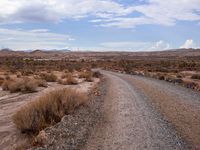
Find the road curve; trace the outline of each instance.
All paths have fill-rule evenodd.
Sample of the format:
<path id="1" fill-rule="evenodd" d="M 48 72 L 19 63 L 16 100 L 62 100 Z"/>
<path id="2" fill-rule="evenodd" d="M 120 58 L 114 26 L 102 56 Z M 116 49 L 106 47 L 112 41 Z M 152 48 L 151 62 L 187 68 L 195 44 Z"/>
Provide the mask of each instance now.
<path id="1" fill-rule="evenodd" d="M 155 150 L 159 149 L 166 150 L 171 150 L 178 149 L 176 150 L 191 149 L 199 149 L 198 140 L 199 140 L 198 133 L 200 119 L 197 115 L 200 111 L 200 98 L 199 94 L 184 88 L 167 83 L 168 82 L 158 81 L 153 79 L 135 76 L 121 74 L 105 71 L 101 71 L 107 79 L 109 83 L 108 92 L 104 104 L 102 112 L 103 116 L 102 119 L 92 132 L 84 149 L 93 150 L 101 149 L 104 150 L 136 150 L 134 149 L 143 150 L 141 149 Z M 193 113 L 192 118 L 186 118 L 192 114 L 187 113 Z M 195 122 L 188 123 L 191 119 Z M 185 124 L 180 125 L 183 121 Z M 197 130 L 196 133 L 192 130 Z M 178 109 L 180 105 L 181 109 Z"/>

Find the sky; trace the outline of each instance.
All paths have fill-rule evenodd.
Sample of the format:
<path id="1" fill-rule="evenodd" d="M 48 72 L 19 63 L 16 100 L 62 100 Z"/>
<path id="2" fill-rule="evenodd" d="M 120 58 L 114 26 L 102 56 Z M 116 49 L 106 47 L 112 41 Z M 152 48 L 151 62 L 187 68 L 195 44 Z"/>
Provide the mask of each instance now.
<path id="1" fill-rule="evenodd" d="M 200 48 L 200 0 L 0 0 L 0 48 L 9 48 L 15 50 L 28 50 L 41 49 L 45 50 L 64 49 L 68 49 L 76 51 L 153 51 L 158 51 L 170 49 L 187 48 Z"/>

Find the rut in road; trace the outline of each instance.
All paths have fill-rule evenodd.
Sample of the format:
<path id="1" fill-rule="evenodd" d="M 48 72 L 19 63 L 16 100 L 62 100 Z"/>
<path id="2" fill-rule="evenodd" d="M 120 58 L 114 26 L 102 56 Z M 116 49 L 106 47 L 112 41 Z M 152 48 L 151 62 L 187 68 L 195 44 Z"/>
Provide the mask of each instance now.
<path id="1" fill-rule="evenodd" d="M 101 149 L 104 150 L 117 150 L 117 149 L 121 150 L 146 149 L 151 150 L 160 149 L 165 150 L 183 149 L 187 149 L 186 145 L 176 134 L 175 130 L 171 128 L 167 122 L 163 120 L 161 115 L 157 112 L 149 102 L 147 98 L 138 91 L 130 84 L 126 81 L 112 73 L 103 71 L 103 73 L 108 80 L 109 83 L 108 92 L 103 108 L 103 118 L 91 134 L 86 145 L 84 149 L 93 150 Z"/>

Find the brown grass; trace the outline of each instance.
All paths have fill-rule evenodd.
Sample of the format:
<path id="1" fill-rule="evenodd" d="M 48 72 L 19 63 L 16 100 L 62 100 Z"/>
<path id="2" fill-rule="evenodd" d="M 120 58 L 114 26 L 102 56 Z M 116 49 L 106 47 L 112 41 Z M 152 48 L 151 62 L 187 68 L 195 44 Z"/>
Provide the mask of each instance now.
<path id="1" fill-rule="evenodd" d="M 74 85 L 78 84 L 77 80 L 75 79 L 71 73 L 69 73 L 62 75 L 62 78 L 61 76 L 62 79 L 59 79 L 58 82 L 59 84 L 68 85 Z"/>
<path id="2" fill-rule="evenodd" d="M 80 72 L 79 74 L 79 78 L 85 78 L 85 81 L 91 82 L 94 80 L 92 79 L 93 73 L 90 71 L 86 71 L 84 72 Z"/>
<path id="3" fill-rule="evenodd" d="M 11 93 L 20 92 L 27 93 L 36 92 L 37 85 L 35 81 L 36 80 L 32 80 L 28 78 L 20 78 L 22 79 L 10 80 L 12 79 L 8 80 L 5 80 L 2 85 L 2 89 L 6 91 L 10 91 Z"/>
<path id="4" fill-rule="evenodd" d="M 11 80 L 5 80 L 2 84 L 2 88 L 4 91 L 8 91 L 9 89 L 9 85 L 12 84 L 10 83 L 14 81 Z"/>
<path id="5" fill-rule="evenodd" d="M 72 112 L 80 105 L 84 103 L 87 99 L 87 98 L 86 94 L 80 93 L 74 90 L 70 89 L 63 89 L 61 90 L 56 90 L 45 94 L 26 105 L 16 112 L 13 117 L 13 121 L 18 129 L 19 129 L 24 133 L 29 133 L 33 134 L 38 133 L 38 132 L 46 127 L 56 123 L 60 121 L 63 116 Z"/>
<path id="6" fill-rule="evenodd" d="M 34 81 L 36 82 L 36 84 L 40 87 L 47 87 L 48 86 L 46 80 L 38 79 Z"/>
<path id="7" fill-rule="evenodd" d="M 40 77 L 48 82 L 56 82 L 57 78 L 57 76 L 52 73 L 44 73 L 40 74 Z"/>

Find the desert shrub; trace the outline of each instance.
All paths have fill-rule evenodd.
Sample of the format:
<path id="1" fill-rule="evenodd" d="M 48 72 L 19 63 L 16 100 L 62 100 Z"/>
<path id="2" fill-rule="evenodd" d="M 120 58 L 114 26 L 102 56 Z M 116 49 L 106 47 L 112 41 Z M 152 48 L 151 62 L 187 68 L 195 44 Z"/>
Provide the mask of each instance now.
<path id="1" fill-rule="evenodd" d="M 199 79 L 200 81 L 200 74 L 195 74 L 191 76 L 191 79 Z"/>
<path id="2" fill-rule="evenodd" d="M 65 76 L 65 79 L 59 79 L 58 82 L 59 84 L 68 85 L 73 85 L 78 84 L 77 80 L 71 75 L 73 74 L 67 74 L 69 75 Z"/>
<path id="3" fill-rule="evenodd" d="M 6 91 L 10 91 L 11 93 L 20 92 L 27 93 L 36 92 L 37 85 L 35 81 L 36 80 L 32 80 L 28 78 L 21 78 L 23 79 L 9 80 L 5 80 L 3 84 L 2 85 L 2 89 Z"/>
<path id="4" fill-rule="evenodd" d="M 87 71 L 85 72 L 80 72 L 79 74 L 79 78 L 85 78 L 85 81 L 92 82 L 93 81 L 92 77 L 93 75 L 91 71 Z"/>
<path id="5" fill-rule="evenodd" d="M 2 84 L 2 88 L 4 91 L 8 91 L 9 90 L 9 86 L 12 81 L 10 80 L 4 80 L 4 82 Z"/>
<path id="6" fill-rule="evenodd" d="M 99 78 L 103 75 L 98 71 L 94 71 L 93 73 L 93 77 L 98 78 Z"/>
<path id="7" fill-rule="evenodd" d="M 86 94 L 81 93 L 71 89 L 60 89 L 58 90 L 52 91 L 43 95 L 32 101 L 23 107 L 18 110 L 13 116 L 13 121 L 18 129 L 19 129 L 24 133 L 37 133 L 41 130 L 50 125 L 52 125 L 60 121 L 63 116 L 72 112 L 79 106 L 84 103 L 87 99 L 87 98 Z"/>
<path id="8" fill-rule="evenodd" d="M 35 80 L 35 81 L 38 86 L 41 87 L 47 87 L 48 86 L 46 80 L 38 79 Z"/>
<path id="9" fill-rule="evenodd" d="M 16 80 L 18 81 L 9 82 L 8 86 L 8 90 L 12 93 L 19 92 L 23 89 L 24 89 L 25 85 L 24 86 L 25 82 L 22 80 Z"/>
<path id="10" fill-rule="evenodd" d="M 36 82 L 37 81 L 31 80 L 27 80 L 29 81 L 24 81 L 24 84 L 21 89 L 21 92 L 25 93 L 29 93 L 36 92 L 36 89 L 38 86 Z"/>
<path id="11" fill-rule="evenodd" d="M 31 70 L 22 70 L 21 73 L 21 75 L 26 76 L 32 75 L 33 73 L 33 71 Z"/>
<path id="12" fill-rule="evenodd" d="M 71 75 L 73 74 L 69 75 L 68 74 L 67 80 L 66 80 L 68 84 L 73 84 L 71 85 L 75 84 L 78 84 L 77 80 Z"/>
<path id="13" fill-rule="evenodd" d="M 61 78 L 63 78 L 61 79 L 67 78 L 74 75 L 71 74 L 73 73 L 68 73 L 70 72 L 62 74 Z"/>
<path id="14" fill-rule="evenodd" d="M 42 79 L 46 80 L 48 82 L 56 82 L 57 78 L 57 76 L 52 73 L 43 73 L 40 75 Z"/>

